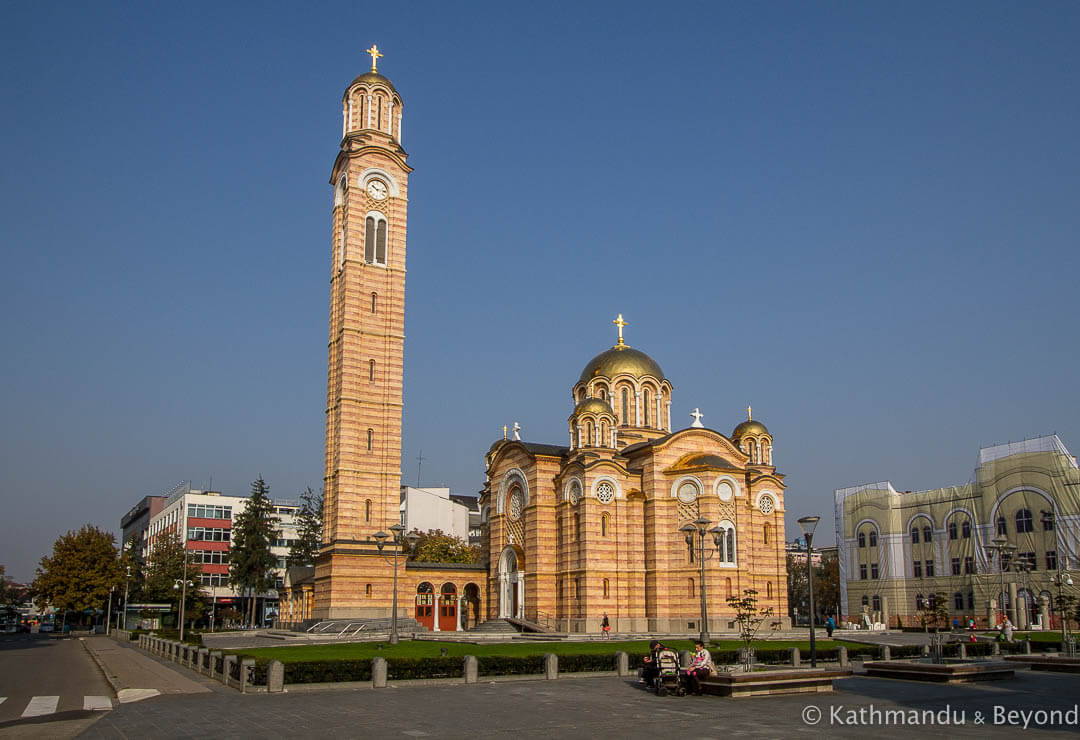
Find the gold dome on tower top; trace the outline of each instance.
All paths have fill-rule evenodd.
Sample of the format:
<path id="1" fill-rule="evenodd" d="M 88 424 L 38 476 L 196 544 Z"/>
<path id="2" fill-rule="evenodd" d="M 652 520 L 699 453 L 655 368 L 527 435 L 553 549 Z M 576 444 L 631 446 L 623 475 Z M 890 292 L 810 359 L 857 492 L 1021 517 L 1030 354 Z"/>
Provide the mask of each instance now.
<path id="1" fill-rule="evenodd" d="M 579 382 L 586 382 L 595 377 L 602 376 L 610 378 L 623 374 L 628 374 L 634 377 L 651 376 L 659 380 L 666 379 L 659 365 L 648 355 L 625 344 L 620 344 L 594 357 L 586 366 L 581 374 Z"/>
<path id="2" fill-rule="evenodd" d="M 573 416 L 585 413 L 592 413 L 614 415 L 612 408 L 605 400 L 594 397 L 589 397 L 578 404 L 574 411 Z"/>

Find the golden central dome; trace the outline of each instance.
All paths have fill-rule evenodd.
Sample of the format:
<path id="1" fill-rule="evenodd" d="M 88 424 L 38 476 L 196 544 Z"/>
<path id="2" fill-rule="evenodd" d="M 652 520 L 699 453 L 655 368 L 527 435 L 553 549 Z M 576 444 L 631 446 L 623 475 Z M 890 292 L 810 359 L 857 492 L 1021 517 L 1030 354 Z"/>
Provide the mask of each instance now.
<path id="1" fill-rule="evenodd" d="M 663 372 L 657 363 L 645 353 L 632 348 L 625 344 L 617 345 L 593 358 L 585 367 L 581 374 L 579 382 L 586 382 L 595 377 L 600 376 L 611 378 L 621 374 L 629 374 L 638 378 L 648 375 L 660 380 L 666 379 Z"/>

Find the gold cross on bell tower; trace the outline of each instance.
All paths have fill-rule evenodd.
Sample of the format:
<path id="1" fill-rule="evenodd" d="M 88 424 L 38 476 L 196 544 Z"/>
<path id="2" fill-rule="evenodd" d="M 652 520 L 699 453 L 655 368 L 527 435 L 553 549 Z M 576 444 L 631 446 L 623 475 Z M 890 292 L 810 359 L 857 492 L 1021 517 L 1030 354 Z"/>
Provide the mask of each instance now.
<path id="1" fill-rule="evenodd" d="M 373 46 L 365 52 L 372 56 L 372 64 L 371 73 L 377 73 L 377 59 L 383 57 L 383 54 L 379 52 L 376 45 L 373 44 Z"/>
<path id="2" fill-rule="evenodd" d="M 618 341 L 617 346 L 624 346 L 623 332 L 623 328 L 629 324 L 624 321 L 621 312 L 613 322 L 618 328 Z"/>

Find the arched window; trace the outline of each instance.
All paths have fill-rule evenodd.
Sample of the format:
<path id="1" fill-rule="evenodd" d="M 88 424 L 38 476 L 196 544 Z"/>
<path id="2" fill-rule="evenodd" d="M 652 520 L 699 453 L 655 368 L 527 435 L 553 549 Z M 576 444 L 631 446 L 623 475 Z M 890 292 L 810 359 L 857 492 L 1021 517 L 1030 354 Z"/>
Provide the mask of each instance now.
<path id="1" fill-rule="evenodd" d="M 1033 525 L 1032 514 L 1030 510 L 1025 508 L 1017 511 L 1015 516 L 1016 524 L 1016 530 L 1018 533 L 1029 532 L 1033 531 Z"/>
<path id="2" fill-rule="evenodd" d="M 621 410 L 622 414 L 621 418 L 621 422 L 624 426 L 630 424 L 629 403 L 629 393 L 628 389 L 624 388 L 621 391 Z"/>
<path id="3" fill-rule="evenodd" d="M 1007 535 L 1007 519 L 1003 516 L 999 516 L 996 521 L 996 530 L 998 535 Z"/>
<path id="4" fill-rule="evenodd" d="M 598 396 L 600 399 L 606 401 L 607 399 L 607 395 L 606 388 L 601 386 L 597 388 Z"/>
<path id="5" fill-rule="evenodd" d="M 918 527 L 912 527 L 910 534 L 911 538 L 911 544 L 919 544 L 919 531 Z"/>
<path id="6" fill-rule="evenodd" d="M 866 548 L 866 538 L 865 533 L 859 531 L 858 536 L 858 548 Z"/>
<path id="7" fill-rule="evenodd" d="M 871 530 L 869 534 L 869 547 L 876 547 L 878 543 L 878 536 L 876 531 Z"/>
<path id="8" fill-rule="evenodd" d="M 593 423 L 590 421 L 586 421 L 585 428 L 585 433 L 586 439 L 585 446 L 594 446 L 594 434 Z"/>
<path id="9" fill-rule="evenodd" d="M 881 611 L 881 599 L 879 595 L 874 595 L 872 602 L 872 609 L 875 611 Z"/>
<path id="10" fill-rule="evenodd" d="M 372 503 L 370 499 L 365 501 L 365 522 L 371 522 L 371 513 Z"/>
<path id="11" fill-rule="evenodd" d="M 757 448 L 756 444 L 754 440 L 748 440 L 748 453 L 750 457 L 750 462 L 754 463 L 758 462 L 757 453 Z"/>
<path id="12" fill-rule="evenodd" d="M 936 608 L 936 593 L 930 593 L 927 598 L 927 605 L 928 609 L 932 610 Z"/>
<path id="13" fill-rule="evenodd" d="M 600 427 L 600 435 L 599 446 L 603 447 L 607 447 L 609 443 L 609 435 L 608 426 L 606 422 L 601 422 Z"/>
<path id="14" fill-rule="evenodd" d="M 869 597 L 867 595 L 863 595 L 861 599 L 861 605 L 864 607 L 868 607 L 870 603 L 869 601 Z"/>
<path id="15" fill-rule="evenodd" d="M 761 444 L 761 451 L 762 463 L 767 464 L 771 464 L 771 447 L 768 443 L 763 440 Z"/>
<path id="16" fill-rule="evenodd" d="M 372 594 L 372 584 L 368 583 L 365 587 L 365 592 L 366 596 L 370 597 Z"/>
<path id="17" fill-rule="evenodd" d="M 735 529 L 733 527 L 727 530 L 727 548 L 728 562 L 734 563 L 736 554 L 735 543 Z"/>
<path id="18" fill-rule="evenodd" d="M 386 257 L 387 223 L 385 217 L 378 213 L 367 216 L 365 223 L 365 262 L 373 264 L 386 265 Z"/>
<path id="19" fill-rule="evenodd" d="M 763 527 L 763 544 L 768 545 L 770 538 L 770 525 L 766 523 Z"/>
<path id="20" fill-rule="evenodd" d="M 915 602 L 916 610 L 922 610 L 924 607 L 924 598 L 922 594 L 917 594 L 915 598 Z"/>
<path id="21" fill-rule="evenodd" d="M 603 597 L 605 598 L 609 597 L 609 581 L 606 577 L 603 582 Z"/>
<path id="22" fill-rule="evenodd" d="M 377 293 L 373 292 L 371 294 L 371 313 L 373 314 L 377 312 Z"/>
<path id="23" fill-rule="evenodd" d="M 948 537 L 950 540 L 954 540 L 958 539 L 958 528 L 956 522 L 950 522 L 948 525 Z"/>
<path id="24" fill-rule="evenodd" d="M 962 592 L 954 592 L 954 607 L 955 611 L 962 611 L 964 608 L 964 597 Z"/>
<path id="25" fill-rule="evenodd" d="M 374 430 L 370 428 L 367 431 L 367 450 L 369 451 L 373 450 L 373 446 Z"/>
<path id="26" fill-rule="evenodd" d="M 643 415 L 642 426 L 649 426 L 649 412 L 651 395 L 649 390 L 645 389 L 643 393 Z"/>
<path id="27" fill-rule="evenodd" d="M 971 538 L 971 525 L 969 521 L 966 520 L 961 523 L 961 534 L 962 538 Z"/>
<path id="28" fill-rule="evenodd" d="M 372 358 L 369 362 L 369 382 L 375 382 L 375 373 L 376 361 Z"/>
<path id="29" fill-rule="evenodd" d="M 688 596 L 692 598 L 695 596 L 695 582 L 693 578 L 688 578 L 687 580 Z"/>
<path id="30" fill-rule="evenodd" d="M 766 594 L 767 598 L 772 598 L 773 592 L 772 582 L 767 582 L 766 585 L 767 586 L 766 590 Z"/>
<path id="31" fill-rule="evenodd" d="M 975 610 L 975 596 L 973 591 L 969 591 L 967 596 L 968 610 Z"/>
<path id="32" fill-rule="evenodd" d="M 922 531 L 923 537 L 923 542 L 928 543 L 932 541 L 932 529 L 929 527 L 924 527 Z"/>

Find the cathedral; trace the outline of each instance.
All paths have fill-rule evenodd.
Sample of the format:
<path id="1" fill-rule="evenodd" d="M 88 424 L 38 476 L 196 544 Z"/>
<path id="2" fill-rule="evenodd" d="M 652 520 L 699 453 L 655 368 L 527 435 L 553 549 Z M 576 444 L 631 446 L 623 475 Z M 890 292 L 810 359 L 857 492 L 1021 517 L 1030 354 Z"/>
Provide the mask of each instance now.
<path id="1" fill-rule="evenodd" d="M 573 388 L 566 446 L 503 438 L 486 452 L 486 481 L 481 500 L 488 563 L 475 565 L 405 562 L 399 517 L 408 179 L 411 171 L 403 144 L 404 102 L 392 83 L 376 69 L 380 51 L 371 47 L 372 69 L 350 82 L 342 98 L 342 138 L 330 175 L 333 197 L 330 248 L 330 327 L 328 349 L 323 543 L 310 584 L 293 590 L 300 619 L 385 618 L 394 608 L 430 630 L 463 630 L 489 619 L 509 619 L 564 631 L 596 631 L 605 614 L 616 631 L 699 632 L 703 588 L 707 597 L 709 631 L 734 629 L 733 613 L 724 599 L 755 588 L 760 605 L 772 607 L 775 621 L 787 624 L 783 478 L 774 467 L 773 440 L 764 424 L 748 417 L 729 436 L 705 427 L 698 412 L 689 428 L 675 429 L 672 417 L 672 384 L 654 359 L 624 343 L 622 315 L 618 316 L 618 342 L 588 362 Z"/>
<path id="2" fill-rule="evenodd" d="M 755 589 L 760 606 L 772 606 L 777 621 L 786 623 L 786 574 L 784 540 L 784 484 L 773 463 L 772 437 L 763 423 L 749 419 L 737 425 L 729 437 L 704 426 L 697 410 L 689 428 L 675 429 L 671 412 L 672 385 L 654 358 L 624 343 L 622 316 L 617 317 L 618 342 L 588 362 L 572 388 L 567 445 L 540 444 L 514 439 L 498 440 L 486 454 L 487 476 L 480 506 L 486 523 L 489 560 L 487 617 L 511 617 L 568 632 L 596 631 L 606 614 L 613 630 L 627 632 L 700 632 L 701 537 L 686 530 L 705 529 L 705 579 L 710 631 L 731 630 L 734 615 L 725 598 Z"/>

